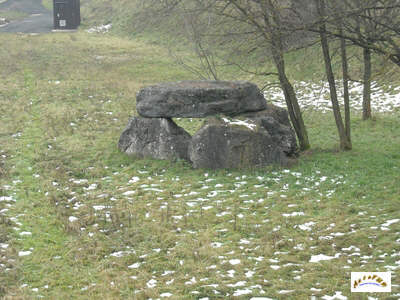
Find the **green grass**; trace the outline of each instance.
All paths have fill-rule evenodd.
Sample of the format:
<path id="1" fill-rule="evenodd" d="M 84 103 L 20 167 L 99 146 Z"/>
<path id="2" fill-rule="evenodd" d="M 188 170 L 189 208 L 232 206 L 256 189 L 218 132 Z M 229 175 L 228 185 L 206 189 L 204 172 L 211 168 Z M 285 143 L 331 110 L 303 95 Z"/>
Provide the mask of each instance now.
<path id="1" fill-rule="evenodd" d="M 140 1 L 132 0 L 109 1 L 105 0 L 89 0 L 82 3 L 82 9 L 83 27 L 113 23 L 112 32 L 122 37 L 137 40 L 141 40 L 159 46 L 168 47 L 172 53 L 180 58 L 189 66 L 193 68 L 201 69 L 197 59 L 187 49 L 193 46 L 187 38 L 188 33 L 181 29 L 182 21 L 176 21 L 180 16 L 173 16 L 174 12 L 161 17 L 154 11 L 155 16 L 146 18 L 149 12 L 143 11 L 144 7 Z M 240 39 L 237 46 L 233 41 L 232 46 L 238 49 L 232 52 L 223 45 L 222 49 L 217 45 L 210 45 L 211 52 L 215 54 L 217 63 L 221 65 L 218 69 L 218 78 L 230 80 L 235 76 L 248 79 L 257 83 L 262 86 L 271 81 L 278 81 L 276 77 L 257 76 L 226 65 L 228 61 L 233 60 L 234 64 L 240 64 L 244 69 L 248 68 L 250 72 L 276 72 L 276 67 L 268 57 L 268 49 L 254 49 L 250 51 L 251 46 L 243 46 Z M 302 81 L 306 79 L 313 82 L 326 81 L 325 71 L 322 67 L 323 61 L 322 51 L 320 45 L 316 45 L 295 51 L 291 51 L 285 54 L 286 73 L 291 81 Z M 372 59 L 372 80 L 379 82 L 381 86 L 386 86 L 387 90 L 392 90 L 388 85 L 400 85 L 397 67 L 384 57 L 373 54 Z M 347 46 L 349 62 L 349 74 L 352 80 L 363 81 L 363 71 L 362 50 L 354 46 Z M 340 43 L 336 41 L 330 43 L 332 61 L 336 79 L 341 79 Z M 204 42 L 211 39 L 212 43 L 219 44 L 213 40 L 212 33 L 210 37 L 203 37 Z M 203 70 L 202 75 L 207 75 Z"/>
<path id="2" fill-rule="evenodd" d="M 330 114 L 306 112 L 305 117 L 313 149 L 301 156 L 298 164 L 289 170 L 266 168 L 251 170 L 193 170 L 188 163 L 135 159 L 118 152 L 118 139 L 130 116 L 135 115 L 135 94 L 143 86 L 163 81 L 194 79 L 193 75 L 184 71 L 173 64 L 164 48 L 141 41 L 79 32 L 75 34 L 55 34 L 34 36 L 16 35 L 0 36 L 0 94 L 0 197 L 12 197 L 17 201 L 0 201 L 0 210 L 9 209 L 0 218 L 0 243 L 10 244 L 0 255 L 0 266 L 5 263 L 10 270 L 0 273 L 0 297 L 11 298 L 78 299 L 156 299 L 163 293 L 174 294 L 170 299 L 228 299 L 239 290 L 250 289 L 252 293 L 241 297 L 266 296 L 276 299 L 309 299 L 311 295 L 333 295 L 337 290 L 350 297 L 350 271 L 385 271 L 387 266 L 395 266 L 398 258 L 400 222 L 390 225 L 387 231 L 380 228 L 385 221 L 400 218 L 398 189 L 400 161 L 400 114 L 377 115 L 373 121 L 363 122 L 358 114 L 353 115 L 353 151 L 342 153 L 336 151 L 338 140 L 333 118 Z M 321 254 L 332 256 L 341 252 L 341 257 L 318 263 L 309 263 L 311 256 Z M 179 119 L 180 125 L 193 132 L 200 123 Z M 312 231 L 301 230 L 297 225 L 315 221 Z M 393 271 L 392 284 L 400 284 L 399 278 Z M 30 255 L 19 257 L 19 251 L 32 251 Z M 278 294 L 282 290 L 296 290 L 288 294 Z M 295 211 L 305 214 L 286 217 Z M 367 299 L 362 294 L 350 299 Z M 354 246 L 361 250 L 341 250 Z M 398 286 L 393 288 L 393 293 L 399 293 Z"/>
<path id="3" fill-rule="evenodd" d="M 24 13 L 19 11 L 5 10 L 4 11 L 0 11 L 0 18 L 4 18 L 9 21 L 13 21 L 22 19 L 28 16 L 28 15 Z"/>
<path id="4" fill-rule="evenodd" d="M 46 8 L 51 11 L 53 10 L 53 1 L 51 0 L 42 0 L 42 5 Z"/>

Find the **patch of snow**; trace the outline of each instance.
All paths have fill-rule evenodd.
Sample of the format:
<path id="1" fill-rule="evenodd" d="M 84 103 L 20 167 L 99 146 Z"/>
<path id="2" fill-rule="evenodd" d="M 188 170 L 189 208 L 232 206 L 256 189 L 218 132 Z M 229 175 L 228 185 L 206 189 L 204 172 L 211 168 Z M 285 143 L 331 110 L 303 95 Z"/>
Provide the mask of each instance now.
<path id="1" fill-rule="evenodd" d="M 293 226 L 295 227 L 293 228 L 298 228 L 304 231 L 311 231 L 312 229 L 311 227 L 315 225 L 316 223 L 312 221 L 302 224 Z"/>
<path id="2" fill-rule="evenodd" d="M 146 283 L 147 288 L 148 287 L 149 288 L 153 288 L 157 286 L 157 280 L 153 279 L 152 279 L 150 280 Z"/>
<path id="3" fill-rule="evenodd" d="M 390 229 L 387 227 L 395 223 L 400 222 L 400 219 L 391 219 L 393 220 L 388 220 L 384 223 L 381 226 L 381 230 L 386 231 L 387 231 Z"/>
<path id="4" fill-rule="evenodd" d="M 165 270 L 163 274 L 160 275 L 162 276 L 166 276 L 172 274 L 176 273 L 174 272 L 176 271 L 172 271 L 166 270 L 166 272 Z"/>
<path id="5" fill-rule="evenodd" d="M 93 208 L 95 211 L 102 210 L 106 208 L 106 206 L 102 205 L 94 205 Z"/>
<path id="6" fill-rule="evenodd" d="M 244 126 L 250 129 L 250 130 L 254 130 L 255 129 L 257 125 L 251 122 L 253 121 L 249 120 L 232 120 L 232 121 L 226 118 L 223 118 L 223 120 L 224 122 L 229 124 L 230 125 L 235 125 Z"/>
<path id="7" fill-rule="evenodd" d="M 77 221 L 78 219 L 78 218 L 74 216 L 70 216 L 68 219 L 70 223 L 71 221 L 71 223 Z"/>
<path id="8" fill-rule="evenodd" d="M 112 27 L 112 24 L 105 24 L 107 25 L 102 25 L 93 27 L 87 30 L 85 30 L 89 33 L 104 33 L 102 34 L 109 32 L 109 31 Z"/>
<path id="9" fill-rule="evenodd" d="M 335 292 L 335 295 L 331 296 L 326 295 L 321 298 L 324 300 L 345 300 L 349 299 L 347 297 L 342 295 L 342 292 Z"/>
<path id="10" fill-rule="evenodd" d="M 277 293 L 280 294 L 286 294 L 294 292 L 294 290 L 281 290 Z"/>
<path id="11" fill-rule="evenodd" d="M 14 201 L 15 203 L 15 200 L 10 196 L 1 196 L 0 198 L 0 202 L 7 201 Z"/>
<path id="12" fill-rule="evenodd" d="M 275 270 L 277 270 L 281 268 L 279 265 L 271 265 L 270 267 Z"/>
<path id="13" fill-rule="evenodd" d="M 228 287 L 241 287 L 245 286 L 247 282 L 245 281 L 240 281 L 234 284 L 227 284 Z"/>
<path id="14" fill-rule="evenodd" d="M 127 191 L 123 193 L 124 196 L 128 196 L 132 195 L 136 193 L 136 191 Z"/>
<path id="15" fill-rule="evenodd" d="M 131 184 L 134 183 L 138 182 L 140 179 L 140 178 L 135 176 L 133 177 L 127 182 Z"/>
<path id="16" fill-rule="evenodd" d="M 293 213 L 285 214 L 287 213 L 282 214 L 282 216 L 287 217 L 303 216 L 305 215 L 304 212 L 291 212 Z"/>
<path id="17" fill-rule="evenodd" d="M 238 297 L 238 296 L 247 295 L 252 293 L 252 290 L 248 289 L 245 289 L 241 290 L 236 290 L 233 295 L 233 296 Z"/>
<path id="18" fill-rule="evenodd" d="M 233 259 L 229 260 L 229 263 L 232 265 L 237 265 L 241 263 L 242 262 L 238 259 Z"/>
<path id="19" fill-rule="evenodd" d="M 133 264 L 127 267 L 130 269 L 135 269 L 140 267 L 141 263 L 139 262 Z"/>
<path id="20" fill-rule="evenodd" d="M 7 249 L 9 246 L 9 244 L 1 243 L 0 244 L 0 248 L 5 249 Z"/>
<path id="21" fill-rule="evenodd" d="M 22 257 L 31 255 L 33 253 L 30 251 L 19 251 L 18 254 L 19 257 Z"/>
<path id="22" fill-rule="evenodd" d="M 186 285 L 192 285 L 196 283 L 197 283 L 196 278 L 194 277 L 192 277 L 190 281 L 186 281 L 185 284 Z"/>
<path id="23" fill-rule="evenodd" d="M 329 99 L 329 86 L 327 82 L 322 82 L 318 84 L 310 82 L 300 81 L 294 82 L 295 89 L 302 93 L 301 99 L 299 98 L 300 108 L 316 110 L 326 113 L 332 110 L 332 105 Z M 400 108 L 400 98 L 398 90 L 394 90 L 397 94 L 393 95 L 384 91 L 375 81 L 371 97 L 371 106 L 374 111 L 383 112 L 390 112 Z M 350 92 L 352 95 L 352 109 L 356 111 L 362 111 L 362 99 L 363 91 L 362 84 L 356 83 L 350 83 Z M 286 107 L 282 90 L 278 87 L 272 88 L 264 92 L 264 96 L 274 104 L 281 107 Z M 343 97 L 342 93 L 343 89 L 339 88 L 338 90 L 340 97 L 340 105 L 343 105 Z M 339 81 L 337 83 L 339 87 L 343 84 Z"/>
<path id="24" fill-rule="evenodd" d="M 249 271 L 245 273 L 246 278 L 252 278 L 255 273 L 254 271 Z"/>
<path id="25" fill-rule="evenodd" d="M 211 242 L 211 247 L 214 248 L 220 248 L 223 244 L 219 242 L 213 242 L 212 244 Z"/>
<path id="26" fill-rule="evenodd" d="M 327 260 L 331 260 L 335 258 L 338 258 L 340 255 L 340 253 L 336 253 L 338 254 L 335 254 L 335 256 L 329 256 L 322 254 L 316 255 L 312 255 L 309 262 L 315 263 L 321 261 Z"/>
<path id="27" fill-rule="evenodd" d="M 89 186 L 89 187 L 83 189 L 86 190 L 88 191 L 97 189 L 97 185 L 98 184 L 94 183 L 90 185 Z"/>
<path id="28" fill-rule="evenodd" d="M 33 234 L 30 232 L 22 232 L 18 234 L 21 236 L 30 236 Z"/>
<path id="29" fill-rule="evenodd" d="M 353 250 L 359 252 L 360 252 L 360 249 L 354 246 L 351 246 L 347 248 L 343 248 L 340 250 L 345 251 L 349 251 Z"/>

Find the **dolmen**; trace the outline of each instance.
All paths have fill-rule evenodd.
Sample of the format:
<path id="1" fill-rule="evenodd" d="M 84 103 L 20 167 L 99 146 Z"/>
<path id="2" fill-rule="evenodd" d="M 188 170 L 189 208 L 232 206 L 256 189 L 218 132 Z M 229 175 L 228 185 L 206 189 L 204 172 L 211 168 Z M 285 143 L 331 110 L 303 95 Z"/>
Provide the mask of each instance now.
<path id="1" fill-rule="evenodd" d="M 298 150 L 295 135 L 288 118 L 288 114 L 286 110 L 267 103 L 257 86 L 251 83 L 242 81 L 181 81 L 172 83 L 165 83 L 146 87 L 140 90 L 136 98 L 136 108 L 139 116 L 131 118 L 126 128 L 122 133 L 118 145 L 120 150 L 132 156 L 171 160 L 182 159 L 188 161 L 196 168 L 218 169 L 223 168 L 246 168 L 263 166 L 275 164 L 286 166 L 295 159 Z M 174 122 L 171 118 L 204 118 L 204 122 L 201 128 L 192 136 Z"/>

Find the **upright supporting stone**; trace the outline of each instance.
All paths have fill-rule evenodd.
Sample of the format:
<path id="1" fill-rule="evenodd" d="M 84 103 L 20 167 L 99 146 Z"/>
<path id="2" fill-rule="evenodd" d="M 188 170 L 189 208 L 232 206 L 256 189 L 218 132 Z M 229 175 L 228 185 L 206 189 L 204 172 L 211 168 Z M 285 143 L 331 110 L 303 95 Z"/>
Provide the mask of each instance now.
<path id="1" fill-rule="evenodd" d="M 121 135 L 118 145 L 120 150 L 128 154 L 140 157 L 150 157 L 158 159 L 167 159 L 171 160 L 176 159 L 182 159 L 189 160 L 188 153 L 188 147 L 191 137 L 184 129 L 176 125 L 171 119 L 159 118 L 149 118 L 133 117 L 130 120 L 126 128 Z"/>
<path id="2" fill-rule="evenodd" d="M 214 118 L 208 121 L 192 138 L 189 148 L 189 156 L 195 168 L 208 168 L 212 169 L 227 168 L 244 168 L 257 167 L 275 164 L 280 165 L 287 165 L 289 158 L 283 149 L 277 144 L 275 140 L 264 127 L 252 120 L 239 120 L 235 119 L 231 120 L 225 118 L 219 119 Z"/>
<path id="3" fill-rule="evenodd" d="M 273 139 L 275 144 L 281 148 L 285 152 L 287 156 L 293 157 L 297 155 L 298 150 L 296 137 L 294 132 L 291 126 L 288 116 L 288 112 L 284 109 L 271 104 L 267 104 L 267 108 L 263 111 L 247 113 L 237 116 L 235 118 L 244 119 L 248 119 L 252 120 L 265 129 L 266 129 Z"/>

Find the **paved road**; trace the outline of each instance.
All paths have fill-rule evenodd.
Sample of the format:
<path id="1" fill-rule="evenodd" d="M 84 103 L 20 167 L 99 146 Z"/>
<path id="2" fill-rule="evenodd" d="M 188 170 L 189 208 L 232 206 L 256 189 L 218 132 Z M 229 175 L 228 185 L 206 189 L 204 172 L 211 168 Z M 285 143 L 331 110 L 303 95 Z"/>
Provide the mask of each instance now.
<path id="1" fill-rule="evenodd" d="M 24 19 L 12 21 L 8 24 L 4 26 L 0 27 L 0 33 L 5 32 L 38 33 L 50 32 L 53 28 L 53 17 L 52 12 L 48 10 L 41 4 L 41 0 L 9 0 L 0 4 L 0 11 L 17 11 L 30 15 Z"/>

